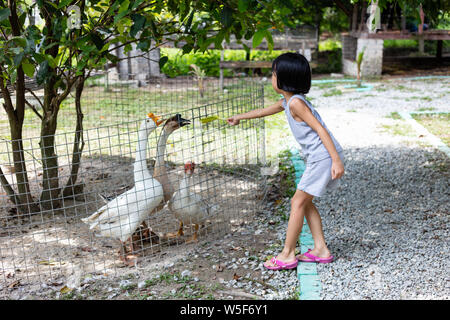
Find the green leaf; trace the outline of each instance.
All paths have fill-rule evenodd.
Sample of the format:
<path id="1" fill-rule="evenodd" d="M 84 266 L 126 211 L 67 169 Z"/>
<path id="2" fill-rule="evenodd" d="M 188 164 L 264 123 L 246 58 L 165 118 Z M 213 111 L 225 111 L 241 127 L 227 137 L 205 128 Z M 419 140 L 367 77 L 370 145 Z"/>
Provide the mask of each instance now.
<path id="1" fill-rule="evenodd" d="M 232 22 L 232 17 L 233 11 L 232 9 L 228 7 L 224 7 L 221 13 L 221 21 L 223 25 L 227 28 L 231 26 Z"/>
<path id="2" fill-rule="evenodd" d="M 13 37 L 9 40 L 7 41 L 12 41 L 16 44 L 22 47 L 22 48 L 26 48 L 27 44 L 27 40 L 24 38 L 18 36 L 14 36 L 16 37 Z"/>
<path id="3" fill-rule="evenodd" d="M 135 37 L 138 32 L 142 30 L 145 24 L 146 20 L 147 19 L 143 16 L 139 14 L 133 14 L 131 17 L 134 23 L 130 30 L 130 35 L 131 37 Z"/>
<path id="4" fill-rule="evenodd" d="M 150 46 L 150 41 L 146 40 L 144 41 L 142 41 L 137 44 L 137 49 L 144 51 L 148 51 L 148 50 Z"/>
<path id="5" fill-rule="evenodd" d="M 36 76 L 37 83 L 40 85 L 41 84 L 45 81 L 49 72 L 49 62 L 46 60 L 39 65 L 39 69 Z"/>
<path id="6" fill-rule="evenodd" d="M 104 44 L 105 44 L 103 39 L 95 33 L 94 33 L 92 34 L 91 35 L 91 39 L 94 43 L 97 49 L 100 50 L 103 48 Z"/>
<path id="7" fill-rule="evenodd" d="M 268 43 L 268 47 L 269 51 L 272 51 L 273 49 L 274 44 L 271 32 L 268 30 L 266 30 L 265 37 L 266 38 Z"/>
<path id="8" fill-rule="evenodd" d="M 10 73 L 10 83 L 13 84 L 16 82 L 17 76 L 17 70 L 15 69 L 14 71 Z"/>
<path id="9" fill-rule="evenodd" d="M 194 15 L 195 10 L 192 10 L 192 11 L 189 17 L 185 27 L 187 32 L 188 30 L 190 31 Z"/>
<path id="10" fill-rule="evenodd" d="M 255 48 L 260 45 L 263 39 L 266 35 L 266 30 L 262 29 L 263 30 L 258 30 L 253 36 L 253 40 L 252 44 L 253 48 Z"/>
<path id="11" fill-rule="evenodd" d="M 248 0 L 239 0 L 238 5 L 238 10 L 242 13 L 244 13 L 248 8 L 250 1 Z"/>
<path id="12" fill-rule="evenodd" d="M 33 77 L 35 72 L 35 68 L 33 64 L 23 62 L 22 64 L 22 68 L 24 72 L 27 76 L 31 78 Z"/>
<path id="13" fill-rule="evenodd" d="M 126 0 L 122 2 L 119 9 L 119 13 L 121 13 L 127 10 L 129 6 L 130 2 L 129 0 Z"/>
<path id="14" fill-rule="evenodd" d="M 192 45 L 187 43 L 188 44 L 185 44 L 182 48 L 183 54 L 186 54 L 192 51 L 193 47 Z"/>
<path id="15" fill-rule="evenodd" d="M 220 118 L 217 116 L 208 116 L 210 117 L 201 118 L 200 121 L 203 124 L 209 123 L 216 120 L 226 121 L 228 120 Z"/>
<path id="16" fill-rule="evenodd" d="M 54 57 L 52 56 L 48 54 L 46 56 L 45 54 L 46 60 L 48 63 L 48 64 L 51 68 L 55 68 L 57 67 L 57 63 L 55 59 L 56 58 L 52 58 Z"/>
<path id="17" fill-rule="evenodd" d="M 115 17 L 114 19 L 114 23 L 116 23 L 126 15 L 129 13 L 128 8 L 129 4 L 130 4 L 129 0 L 125 0 L 120 6 L 118 13 Z"/>
<path id="18" fill-rule="evenodd" d="M 132 45 L 130 44 L 126 44 L 124 47 L 124 52 L 125 56 L 128 52 L 132 51 Z"/>
<path id="19" fill-rule="evenodd" d="M 14 64 L 17 68 L 21 63 L 22 61 L 24 56 L 24 52 L 23 51 L 18 54 L 14 56 L 13 60 L 14 62 Z"/>
<path id="20" fill-rule="evenodd" d="M 133 10 L 137 8 L 141 3 L 145 1 L 146 0 L 136 0 L 138 1 L 134 1 L 131 9 Z"/>
<path id="21" fill-rule="evenodd" d="M 58 10 L 59 9 L 63 7 L 66 6 L 72 2 L 74 0 L 61 0 L 61 1 L 58 6 Z"/>
<path id="22" fill-rule="evenodd" d="M 44 60 L 45 62 L 45 56 L 43 54 L 37 53 L 33 53 L 33 56 L 37 63 L 39 63 L 39 64 L 43 62 Z"/>
<path id="23" fill-rule="evenodd" d="M 10 13 L 11 13 L 9 8 L 5 8 L 5 9 L 0 10 L 0 22 L 7 19 L 9 17 Z"/>
<path id="24" fill-rule="evenodd" d="M 168 57 L 166 56 L 164 56 L 160 58 L 159 63 L 160 68 L 161 70 L 166 63 L 167 63 L 168 59 Z"/>

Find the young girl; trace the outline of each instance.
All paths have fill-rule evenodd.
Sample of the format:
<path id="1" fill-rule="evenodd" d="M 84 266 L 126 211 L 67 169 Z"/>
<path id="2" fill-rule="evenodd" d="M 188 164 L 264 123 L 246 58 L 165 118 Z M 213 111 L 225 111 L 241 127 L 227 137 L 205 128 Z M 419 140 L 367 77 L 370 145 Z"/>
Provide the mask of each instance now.
<path id="1" fill-rule="evenodd" d="M 276 92 L 281 94 L 285 97 L 271 106 L 232 116 L 226 120 L 231 125 L 238 125 L 240 120 L 264 117 L 280 112 L 284 110 L 293 135 L 301 147 L 306 157 L 306 168 L 291 201 L 291 208 L 284 248 L 279 255 L 265 262 L 263 266 L 272 270 L 291 269 L 297 267 L 298 261 L 307 262 L 328 263 L 334 260 L 326 244 L 322 228 L 321 218 L 317 209 L 312 202 L 313 197 L 320 197 L 328 190 L 336 188 L 339 182 L 339 178 L 344 174 L 343 158 L 343 149 L 328 129 L 318 113 L 305 97 L 311 86 L 311 70 L 308 62 L 305 57 L 297 53 L 285 53 L 276 58 L 272 65 L 272 86 Z M 305 216 L 314 240 L 314 248 L 300 255 L 295 256 L 295 250 L 298 238 L 303 226 Z"/>

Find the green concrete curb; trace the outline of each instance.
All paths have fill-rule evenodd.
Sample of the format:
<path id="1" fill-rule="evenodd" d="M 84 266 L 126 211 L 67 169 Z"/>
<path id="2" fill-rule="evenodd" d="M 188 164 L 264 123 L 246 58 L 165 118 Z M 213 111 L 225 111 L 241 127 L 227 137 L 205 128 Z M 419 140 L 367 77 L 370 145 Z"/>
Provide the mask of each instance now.
<path id="1" fill-rule="evenodd" d="M 317 272 L 317 267 L 315 263 L 299 263 L 297 267 L 297 275 L 299 282 L 299 296 L 300 300 L 320 300 L 321 282 Z M 297 149 L 294 148 L 290 150 L 291 156 L 291 160 L 295 170 L 295 183 L 298 184 L 305 169 L 305 163 L 301 158 Z M 301 253 L 306 252 L 309 248 L 313 247 L 314 243 L 310 230 L 305 219 L 302 231 L 299 237 L 300 247 Z"/>

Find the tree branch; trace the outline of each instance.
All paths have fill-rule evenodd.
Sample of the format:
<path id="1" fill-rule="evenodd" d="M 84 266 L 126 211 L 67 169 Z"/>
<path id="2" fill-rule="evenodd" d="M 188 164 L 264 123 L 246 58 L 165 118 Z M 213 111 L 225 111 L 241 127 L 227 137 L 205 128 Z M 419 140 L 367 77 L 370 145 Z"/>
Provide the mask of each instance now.
<path id="1" fill-rule="evenodd" d="M 31 89 L 27 88 L 25 89 L 28 90 L 39 103 L 44 110 L 44 108 L 43 103 L 41 101 L 35 94 Z"/>
<path id="2" fill-rule="evenodd" d="M 11 115 L 12 114 L 13 116 L 14 112 L 14 107 L 12 102 L 10 93 L 6 86 L 5 87 L 3 80 L 5 79 L 2 77 L 0 77 L 0 89 L 2 93 L 3 98 L 5 102 L 3 105 L 5 109 L 6 112 Z M 0 73 L 3 73 L 4 71 L 0 64 Z"/>
<path id="3" fill-rule="evenodd" d="M 2 171 L 1 166 L 0 169 L 0 178 L 1 184 L 3 188 L 6 192 L 11 201 L 16 205 L 18 204 L 17 197 L 17 196 L 14 190 Z"/>
<path id="4" fill-rule="evenodd" d="M 42 121 L 43 117 L 35 108 L 32 104 L 30 104 L 25 98 L 25 105 L 26 103 L 38 117 L 39 117 Z"/>
<path id="5" fill-rule="evenodd" d="M 351 10 L 344 5 L 344 3 L 340 0 L 334 0 L 334 1 L 339 8 L 349 17 L 353 16 L 352 15 L 352 10 Z"/>

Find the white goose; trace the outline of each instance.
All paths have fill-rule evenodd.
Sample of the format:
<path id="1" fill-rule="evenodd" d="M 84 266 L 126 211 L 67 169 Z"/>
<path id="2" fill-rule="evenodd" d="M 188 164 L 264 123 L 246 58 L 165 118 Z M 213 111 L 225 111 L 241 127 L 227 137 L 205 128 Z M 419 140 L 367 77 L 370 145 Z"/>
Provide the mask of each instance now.
<path id="1" fill-rule="evenodd" d="M 156 158 L 154 166 L 153 177 L 159 181 L 163 187 L 164 199 L 157 207 L 153 209 L 152 213 L 157 212 L 164 208 L 165 204 L 170 200 L 174 193 L 175 189 L 169 179 L 167 172 L 165 160 L 165 156 L 168 137 L 176 130 L 186 125 L 190 125 L 190 121 L 181 117 L 181 113 L 176 115 L 166 120 L 158 140 Z M 155 238 L 159 238 L 147 225 L 145 221 L 143 223 L 143 230 L 141 240 L 144 241 L 149 240 L 151 241 Z"/>
<path id="2" fill-rule="evenodd" d="M 195 231 L 192 237 L 185 242 L 198 241 L 197 236 L 200 225 L 204 224 L 205 220 L 210 217 L 215 208 L 211 207 L 200 195 L 191 191 L 191 182 L 195 167 L 195 163 L 191 162 L 186 162 L 184 169 L 184 176 L 180 183 L 178 190 L 173 195 L 172 199 L 169 201 L 168 206 L 180 223 L 179 231 L 175 234 L 168 234 L 168 238 L 178 237 L 183 235 L 183 224 L 194 224 Z"/>
<path id="3" fill-rule="evenodd" d="M 102 236 L 117 238 L 121 243 L 122 258 L 124 258 L 125 250 L 124 242 L 128 240 L 152 210 L 158 206 L 163 200 L 163 189 L 161 184 L 158 180 L 154 179 L 147 166 L 146 159 L 146 152 L 149 134 L 156 129 L 162 121 L 157 117 L 150 112 L 141 124 L 138 134 L 138 143 L 134 166 L 134 187 L 110 201 L 88 217 L 81 220 L 90 225 L 90 229 L 99 229 Z"/>

